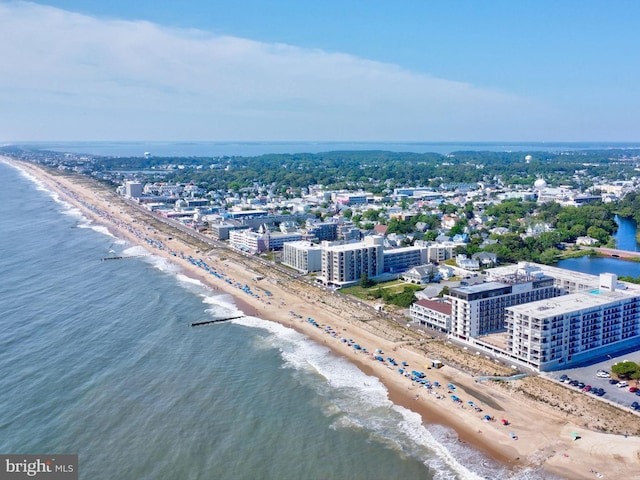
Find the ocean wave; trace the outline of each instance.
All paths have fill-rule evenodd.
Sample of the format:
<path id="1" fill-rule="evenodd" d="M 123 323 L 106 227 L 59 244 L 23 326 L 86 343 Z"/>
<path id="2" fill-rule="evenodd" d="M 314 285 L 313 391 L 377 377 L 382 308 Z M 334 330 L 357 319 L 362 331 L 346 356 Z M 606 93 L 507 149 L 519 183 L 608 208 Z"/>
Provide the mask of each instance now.
<path id="1" fill-rule="evenodd" d="M 235 305 L 233 296 L 229 294 L 220 294 L 216 295 L 203 295 L 203 303 L 210 305 L 216 308 L 210 308 L 206 311 L 215 315 L 220 315 L 220 309 L 223 309 L 225 314 L 230 315 L 241 315 L 244 313 Z"/>
<path id="2" fill-rule="evenodd" d="M 19 166 L 13 164 L 5 161 L 2 162 L 13 168 L 23 177 L 28 180 L 35 185 L 37 190 L 47 193 L 56 203 L 61 204 L 67 207 L 72 208 L 70 204 L 62 200 L 58 193 L 50 189 L 47 184 L 31 174 Z"/>
<path id="3" fill-rule="evenodd" d="M 142 247 L 135 246 L 130 248 L 138 248 L 143 249 L 145 253 L 144 260 L 151 264 L 155 268 L 163 272 L 170 273 L 178 274 L 180 272 L 180 268 L 176 265 L 170 261 L 163 257 L 156 255 L 150 254 L 147 250 Z"/>
<path id="4" fill-rule="evenodd" d="M 489 478 L 505 478 L 503 468 L 487 461 L 482 453 L 469 447 L 453 449 L 448 443 L 457 443 L 457 435 L 451 430 L 453 440 L 449 441 L 444 437 L 437 439 L 430 433 L 431 426 L 425 426 L 420 415 L 408 409 L 394 404 L 389 400 L 387 388 L 375 377 L 367 375 L 350 362 L 336 355 L 328 348 L 318 344 L 292 329 L 279 324 L 252 317 L 246 317 L 232 322 L 242 325 L 266 330 L 270 334 L 264 339 L 279 350 L 284 362 L 283 367 L 291 368 L 304 373 L 300 378 L 314 388 L 326 403 L 321 407 L 323 412 L 333 419 L 333 428 L 355 428 L 367 430 L 378 441 L 424 462 L 439 480 L 452 479 L 474 480 L 485 478 L 483 474 L 489 474 Z M 483 465 L 481 473 L 471 470 L 466 465 Z"/>
<path id="5" fill-rule="evenodd" d="M 108 236 L 114 238 L 116 238 L 108 229 L 107 227 L 100 225 L 93 224 L 91 221 L 87 221 L 86 223 L 80 224 L 79 223 L 78 228 L 87 228 L 92 230 L 103 235 Z"/>
<path id="6" fill-rule="evenodd" d="M 145 256 L 150 255 L 148 250 L 141 246 L 137 245 L 133 245 L 126 248 L 122 251 L 122 255 L 125 256 Z M 117 241 L 114 243 L 118 243 Z"/>

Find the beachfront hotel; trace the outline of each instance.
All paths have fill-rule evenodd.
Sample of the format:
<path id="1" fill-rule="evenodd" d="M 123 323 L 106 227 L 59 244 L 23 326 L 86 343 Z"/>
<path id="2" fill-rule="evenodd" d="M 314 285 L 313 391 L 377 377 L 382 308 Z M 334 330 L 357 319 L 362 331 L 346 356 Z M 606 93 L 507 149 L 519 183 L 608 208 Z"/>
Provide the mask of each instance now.
<path id="1" fill-rule="evenodd" d="M 398 274 L 410 268 L 427 263 L 427 248 L 421 246 L 405 247 L 393 249 L 384 249 L 384 237 L 379 235 L 366 236 L 361 242 L 348 243 L 338 242 L 321 242 L 321 272 L 317 279 L 324 285 L 342 287 L 354 285 L 360 281 L 362 274 L 366 274 L 368 278 L 374 278 L 386 273 Z"/>
<path id="2" fill-rule="evenodd" d="M 292 233 L 276 232 L 256 232 L 249 230 L 233 230 L 229 232 L 230 246 L 235 249 L 253 254 L 269 251 L 282 250 L 285 244 L 288 242 L 301 241 L 302 235 L 296 232 Z"/>
<path id="3" fill-rule="evenodd" d="M 282 264 L 286 265 L 302 273 L 306 274 L 312 272 L 320 271 L 322 264 L 322 247 L 309 241 L 301 240 L 302 241 L 289 242 L 285 243 L 283 249 Z"/>
<path id="4" fill-rule="evenodd" d="M 554 297 L 560 294 L 554 286 L 553 279 L 542 275 L 537 276 L 511 279 L 506 277 L 501 283 L 496 281 L 474 285 L 452 288 L 448 297 L 452 307 L 452 315 L 451 334 L 457 338 L 464 340 L 504 330 L 505 309 L 511 306 L 538 300 Z"/>
<path id="5" fill-rule="evenodd" d="M 586 363 L 595 358 L 614 354 L 637 346 L 640 338 L 640 291 L 618 290 L 617 276 L 613 274 L 601 274 L 598 288 L 553 299 L 525 304 L 506 309 L 507 349 L 514 358 L 521 362 L 541 371 L 558 369 L 573 365 Z"/>
<path id="6" fill-rule="evenodd" d="M 452 288 L 446 299 L 451 302 L 450 327 L 447 332 L 451 340 L 472 346 L 496 357 L 538 371 L 548 371 L 580 365 L 618 354 L 638 346 L 640 339 L 640 287 L 619 282 L 615 274 L 590 275 L 537 264 L 523 263 L 487 270 L 489 282 L 476 285 Z M 424 302 L 411 310 L 412 321 L 443 331 L 442 305 L 435 306 Z"/>
<path id="7" fill-rule="evenodd" d="M 369 278 L 381 275 L 384 270 L 384 259 L 383 255 L 384 247 L 384 240 L 382 236 L 367 236 L 362 242 L 342 244 L 337 244 L 330 242 L 322 242 L 322 255 L 321 274 L 317 279 L 326 285 L 341 287 L 357 284 L 363 274 L 366 274 Z"/>
<path id="8" fill-rule="evenodd" d="M 410 315 L 414 322 L 445 333 L 451 332 L 451 302 L 445 299 L 421 299 L 410 305 Z"/>

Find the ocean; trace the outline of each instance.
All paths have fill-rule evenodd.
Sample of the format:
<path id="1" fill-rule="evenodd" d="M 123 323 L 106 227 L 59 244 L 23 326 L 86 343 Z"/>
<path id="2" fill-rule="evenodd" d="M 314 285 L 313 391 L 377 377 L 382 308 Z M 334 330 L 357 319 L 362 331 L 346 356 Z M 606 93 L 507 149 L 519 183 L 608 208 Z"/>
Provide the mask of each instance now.
<path id="1" fill-rule="evenodd" d="M 27 147 L 65 153 L 80 153 L 109 156 L 126 156 L 141 157 L 146 153 L 159 157 L 206 157 L 229 156 L 254 156 L 273 153 L 278 154 L 317 153 L 333 151 L 369 151 L 373 150 L 399 152 L 447 154 L 458 151 L 563 152 L 582 150 L 601 150 L 630 148 L 640 148 L 640 142 L 481 142 L 220 142 L 204 141 L 182 142 L 144 142 L 92 142 L 32 142 L 23 145 Z"/>
<path id="2" fill-rule="evenodd" d="M 0 452 L 8 454 L 79 454 L 79 477 L 86 480 L 205 479 L 413 479 L 544 478 L 533 472 L 512 473 L 458 439 L 454 431 L 438 425 L 422 426 L 420 416 L 390 402 L 385 387 L 324 347 L 281 325 L 251 317 L 229 323 L 190 328 L 189 323 L 238 311 L 231 296 L 212 291 L 152 253 L 114 237 L 33 179 L 0 161 L 0 177 L 5 194 L 0 209 Z M 119 261 L 99 261 L 107 255 L 147 255 Z"/>

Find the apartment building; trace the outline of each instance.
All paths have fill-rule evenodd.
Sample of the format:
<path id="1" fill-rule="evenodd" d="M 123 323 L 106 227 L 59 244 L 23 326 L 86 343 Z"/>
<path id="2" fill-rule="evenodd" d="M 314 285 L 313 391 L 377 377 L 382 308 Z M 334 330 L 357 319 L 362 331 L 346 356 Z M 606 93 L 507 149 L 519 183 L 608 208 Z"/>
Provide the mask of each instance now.
<path id="1" fill-rule="evenodd" d="M 405 247 L 394 249 L 388 249 L 383 251 L 383 271 L 393 273 L 398 272 L 402 272 L 407 269 L 416 266 L 427 264 L 427 248 L 416 246 L 412 247 Z"/>
<path id="2" fill-rule="evenodd" d="M 284 244 L 282 262 L 283 264 L 295 269 L 304 274 L 311 272 L 321 271 L 322 265 L 322 246 L 306 241 L 289 242 Z"/>
<path id="3" fill-rule="evenodd" d="M 335 245 L 330 242 L 323 242 L 321 276 L 317 279 L 326 285 L 342 287 L 356 284 L 360 279 L 363 273 L 371 278 L 382 274 L 384 270 L 383 248 L 383 236 L 368 236 L 361 242 Z"/>
<path id="4" fill-rule="evenodd" d="M 538 275 L 534 277 L 526 277 L 509 282 L 507 278 L 502 282 L 490 282 L 473 285 L 452 288 L 447 298 L 452 302 L 452 315 L 451 334 L 458 339 L 466 340 L 483 335 L 504 330 L 505 309 L 514 305 L 551 298 L 561 294 L 554 286 L 554 282 L 552 278 L 542 275 Z"/>
<path id="5" fill-rule="evenodd" d="M 410 308 L 410 315 L 413 322 L 442 332 L 447 333 L 451 330 L 452 308 L 451 303 L 445 299 L 434 300 L 428 299 L 421 299 L 412 304 Z"/>
<path id="6" fill-rule="evenodd" d="M 507 308 L 505 322 L 508 334 L 507 351 L 514 359 L 533 368 L 544 371 L 562 368 L 587 363 L 591 360 L 638 346 L 640 339 L 640 292 L 636 290 L 618 290 L 617 277 L 613 274 L 603 274 L 598 288 L 563 296 L 556 299 L 540 301 Z"/>

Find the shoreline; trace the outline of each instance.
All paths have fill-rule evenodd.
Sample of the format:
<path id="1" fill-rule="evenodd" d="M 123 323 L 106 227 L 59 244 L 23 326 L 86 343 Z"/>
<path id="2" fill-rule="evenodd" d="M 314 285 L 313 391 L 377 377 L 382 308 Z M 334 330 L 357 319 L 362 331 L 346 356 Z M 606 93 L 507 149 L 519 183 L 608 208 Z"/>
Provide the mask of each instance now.
<path id="1" fill-rule="evenodd" d="M 386 386 L 390 401 L 422 415 L 423 423 L 443 425 L 453 429 L 461 440 L 514 471 L 529 468 L 545 470 L 563 478 L 596 478 L 592 470 L 603 472 L 606 478 L 625 475 L 630 479 L 640 468 L 640 438 L 594 432 L 567 421 L 561 414 L 553 415 L 546 411 L 530 411 L 516 398 L 486 382 L 478 382 L 470 375 L 448 366 L 438 370 L 426 368 L 432 359 L 414 350 L 406 343 L 383 338 L 366 329 L 343 301 L 317 289 L 304 293 L 292 291 L 286 283 L 270 277 L 256 282 L 250 259 L 244 259 L 224 250 L 214 248 L 201 253 L 175 235 L 169 240 L 164 227 L 137 212 L 104 186 L 92 184 L 93 180 L 87 177 L 72 178 L 67 175 L 55 175 L 34 164 L 5 159 L 11 165 L 29 173 L 76 207 L 95 223 L 106 226 L 111 233 L 166 259 L 179 266 L 183 273 L 202 282 L 210 288 L 231 295 L 238 309 L 248 316 L 254 316 L 290 327 L 356 365 L 367 374 L 376 377 Z M 455 383 L 455 394 L 465 401 L 461 406 L 453 403 L 446 388 L 435 391 L 445 397 L 440 399 L 398 373 L 396 369 L 350 347 L 321 328 L 330 324 L 334 332 L 356 341 L 372 352 L 378 349 L 400 361 L 408 361 L 409 368 L 424 371 L 429 379 L 443 384 Z M 222 275 L 240 282 L 257 294 L 269 289 L 271 296 L 248 296 L 236 287 L 171 252 L 202 259 Z M 482 414 L 470 408 L 467 399 L 482 407 Z M 582 438 L 578 442 L 572 441 L 571 432 L 579 432 Z M 484 422 L 481 414 L 493 416 L 497 421 Z M 510 426 L 501 425 L 499 418 L 509 418 Z M 149 246 L 148 237 L 164 248 Z M 510 432 L 516 432 L 518 440 L 511 439 Z M 318 327 L 306 320 L 312 316 Z M 295 317 L 289 313 L 294 312 L 302 317 Z"/>

